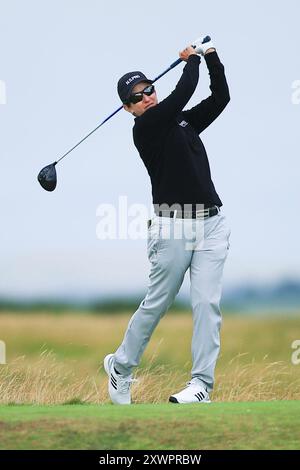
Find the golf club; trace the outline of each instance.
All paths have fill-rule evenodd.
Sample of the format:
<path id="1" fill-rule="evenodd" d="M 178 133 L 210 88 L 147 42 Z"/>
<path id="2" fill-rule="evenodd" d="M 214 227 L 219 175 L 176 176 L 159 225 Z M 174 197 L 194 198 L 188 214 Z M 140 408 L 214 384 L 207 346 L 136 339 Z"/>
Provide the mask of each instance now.
<path id="1" fill-rule="evenodd" d="M 74 146 L 63 155 L 56 161 L 44 167 L 39 173 L 37 178 L 39 182 L 44 189 L 48 191 L 52 191 L 56 188 L 57 182 L 57 175 L 55 165 L 64 158 L 77 147 L 92 134 L 106 122 L 122 109 L 123 104 L 105 119 L 94 129 L 90 132 Z M 210 36 L 205 37 L 196 39 L 191 46 L 195 48 L 196 52 L 201 52 L 197 50 L 201 44 L 205 43 L 210 41 Z M 174 62 L 163 72 L 154 79 L 153 83 L 155 82 L 180 63 L 183 61 L 179 58 Z"/>

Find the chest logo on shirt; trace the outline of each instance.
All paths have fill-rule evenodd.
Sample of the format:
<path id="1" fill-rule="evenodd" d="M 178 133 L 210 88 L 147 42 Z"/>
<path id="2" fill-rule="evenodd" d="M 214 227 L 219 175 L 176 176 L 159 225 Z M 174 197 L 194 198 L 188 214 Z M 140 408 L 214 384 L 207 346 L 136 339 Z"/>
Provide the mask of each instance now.
<path id="1" fill-rule="evenodd" d="M 189 123 L 183 120 L 179 123 L 178 124 L 182 127 L 186 127 L 188 124 Z"/>

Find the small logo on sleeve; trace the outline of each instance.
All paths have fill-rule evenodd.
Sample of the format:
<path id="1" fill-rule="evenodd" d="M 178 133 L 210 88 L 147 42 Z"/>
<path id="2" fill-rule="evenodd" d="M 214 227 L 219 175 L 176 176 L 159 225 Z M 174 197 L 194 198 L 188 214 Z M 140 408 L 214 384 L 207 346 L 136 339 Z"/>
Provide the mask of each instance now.
<path id="1" fill-rule="evenodd" d="M 189 123 L 184 120 L 182 120 L 182 121 L 178 123 L 181 127 L 186 127 L 188 124 Z"/>

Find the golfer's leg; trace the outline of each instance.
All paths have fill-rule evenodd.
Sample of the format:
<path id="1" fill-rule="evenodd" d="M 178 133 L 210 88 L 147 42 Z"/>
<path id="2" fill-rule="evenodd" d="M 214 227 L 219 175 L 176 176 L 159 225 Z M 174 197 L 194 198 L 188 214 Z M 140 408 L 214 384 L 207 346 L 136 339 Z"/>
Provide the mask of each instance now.
<path id="1" fill-rule="evenodd" d="M 222 277 L 224 264 L 228 253 L 230 231 L 227 226 L 224 216 L 219 215 L 209 220 L 205 221 L 205 232 L 203 244 L 198 251 L 194 251 L 191 263 L 190 271 L 191 287 L 191 299 L 193 314 L 192 360 L 193 361 L 192 372 L 192 377 L 198 377 L 210 392 L 213 388 L 214 382 L 214 371 L 220 348 L 220 334 L 221 320 L 220 303 L 222 284 Z"/>
<path id="2" fill-rule="evenodd" d="M 185 245 L 184 240 L 174 240 L 158 240 L 158 247 L 151 246 L 148 253 L 151 264 L 148 289 L 146 296 L 140 305 L 138 309 L 131 318 L 122 343 L 115 353 L 115 367 L 121 374 L 126 375 L 132 372 L 132 368 L 138 365 L 143 352 L 147 345 L 153 331 L 161 318 L 170 306 L 179 290 L 184 278 L 185 272 L 189 266 L 192 253 L 185 250 Z"/>

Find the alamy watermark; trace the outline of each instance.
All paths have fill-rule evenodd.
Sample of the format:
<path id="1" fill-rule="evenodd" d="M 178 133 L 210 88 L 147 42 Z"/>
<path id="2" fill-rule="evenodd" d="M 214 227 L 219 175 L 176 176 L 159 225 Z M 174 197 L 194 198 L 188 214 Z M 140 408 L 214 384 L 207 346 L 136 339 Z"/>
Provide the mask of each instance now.
<path id="1" fill-rule="evenodd" d="M 184 239 L 186 250 L 200 250 L 204 239 L 204 219 L 208 218 L 209 214 L 209 208 L 204 208 L 204 204 L 184 204 L 183 207 L 179 204 L 174 204 L 170 206 L 166 204 L 154 204 L 154 211 L 143 204 L 136 203 L 129 205 L 127 196 L 119 196 L 117 205 L 103 203 L 98 206 L 96 212 L 96 217 L 99 219 L 96 227 L 96 235 L 99 240 L 122 240 L 129 239 L 134 240 L 152 238 L 158 237 L 163 240 L 180 239 Z M 219 210 L 215 208 L 213 214 L 217 215 Z"/>
<path id="2" fill-rule="evenodd" d="M 300 80 L 294 80 L 292 83 L 291 88 L 294 90 L 291 96 L 291 100 L 292 104 L 296 104 L 296 105 L 300 104 Z"/>
<path id="3" fill-rule="evenodd" d="M 300 363 L 300 340 L 294 340 L 291 345 L 291 348 L 296 350 L 292 353 L 291 360 L 292 364 L 295 365 L 299 365 Z"/>
<path id="4" fill-rule="evenodd" d="M 3 104 L 3 105 L 7 103 L 6 94 L 6 84 L 4 80 L 0 80 L 0 105 Z"/>
<path id="5" fill-rule="evenodd" d="M 4 341 L 0 340 L 0 364 L 6 364 L 6 346 Z"/>

